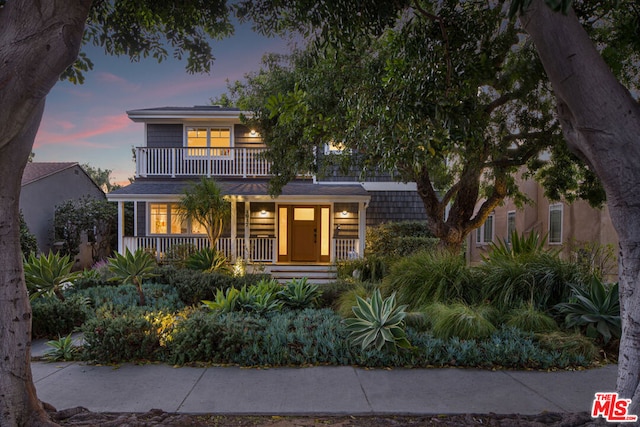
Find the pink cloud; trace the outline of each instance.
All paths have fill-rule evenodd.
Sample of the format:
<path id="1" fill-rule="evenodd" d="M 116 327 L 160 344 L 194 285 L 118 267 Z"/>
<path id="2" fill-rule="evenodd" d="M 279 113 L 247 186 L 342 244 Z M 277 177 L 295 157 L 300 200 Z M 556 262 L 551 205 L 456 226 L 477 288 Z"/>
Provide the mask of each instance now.
<path id="1" fill-rule="evenodd" d="M 104 145 L 88 140 L 94 137 L 122 131 L 130 127 L 132 123 L 125 114 L 120 114 L 93 118 L 79 122 L 77 126 L 68 121 L 62 121 L 53 119 L 49 117 L 44 120 L 36 137 L 34 147 L 38 148 L 44 145 L 59 144 L 65 145 L 97 147 L 105 148 Z"/>
<path id="2" fill-rule="evenodd" d="M 132 83 L 128 80 L 112 73 L 106 72 L 97 72 L 96 75 L 96 79 L 99 84 L 112 85 L 119 86 L 128 91 L 135 91 L 139 90 L 140 86 Z"/>

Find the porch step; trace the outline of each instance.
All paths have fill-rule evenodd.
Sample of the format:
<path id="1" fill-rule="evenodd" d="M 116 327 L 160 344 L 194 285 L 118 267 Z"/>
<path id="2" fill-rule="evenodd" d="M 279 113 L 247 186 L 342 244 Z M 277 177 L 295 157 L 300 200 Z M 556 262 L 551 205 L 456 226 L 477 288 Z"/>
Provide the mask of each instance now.
<path id="1" fill-rule="evenodd" d="M 337 276 L 335 266 L 331 265 L 274 265 L 267 269 L 271 276 L 279 282 L 284 283 L 293 279 L 298 279 L 306 277 L 310 283 L 319 284 L 324 284 L 334 282 Z"/>

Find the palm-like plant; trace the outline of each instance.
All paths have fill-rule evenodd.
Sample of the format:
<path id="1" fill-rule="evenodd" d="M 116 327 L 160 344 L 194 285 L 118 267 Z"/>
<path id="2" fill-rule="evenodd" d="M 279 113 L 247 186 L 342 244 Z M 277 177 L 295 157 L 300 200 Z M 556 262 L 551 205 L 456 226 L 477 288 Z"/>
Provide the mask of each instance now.
<path id="1" fill-rule="evenodd" d="M 61 256 L 50 251 L 48 255 L 43 254 L 37 257 L 32 253 L 24 264 L 25 281 L 30 292 L 30 299 L 34 299 L 42 295 L 54 295 L 63 302 L 65 299 L 62 292 L 64 284 L 76 279 L 80 276 L 80 272 L 71 272 L 74 263 L 70 259 L 69 255 Z"/>
<path id="2" fill-rule="evenodd" d="M 619 338 L 621 334 L 621 324 L 618 283 L 606 285 L 594 275 L 586 287 L 571 285 L 572 296 L 569 302 L 557 304 L 555 308 L 561 313 L 565 315 L 565 323 L 567 327 L 580 327 L 584 329 L 587 335 L 593 338 L 599 334 L 603 337 L 604 345 L 608 343 L 612 337 Z"/>
<path id="3" fill-rule="evenodd" d="M 395 299 L 395 293 L 383 300 L 380 292 L 377 288 L 371 297 L 365 300 L 356 296 L 357 305 L 352 308 L 355 318 L 344 319 L 348 332 L 350 332 L 349 337 L 354 345 L 360 345 L 363 350 L 373 344 L 379 352 L 385 345 L 396 350 L 396 347 L 407 348 L 411 347 L 404 330 L 404 322 L 406 305 L 396 306 Z"/>
<path id="4" fill-rule="evenodd" d="M 203 300 L 202 303 L 207 307 L 213 311 L 223 314 L 229 313 L 235 311 L 237 306 L 240 295 L 240 290 L 233 288 L 227 288 L 225 292 L 220 289 L 219 288 L 216 292 L 215 300 Z"/>
<path id="5" fill-rule="evenodd" d="M 205 228 L 210 244 L 210 248 L 215 248 L 223 229 L 224 220 L 228 215 L 230 211 L 230 204 L 223 194 L 220 186 L 213 179 L 203 177 L 201 181 L 187 188 L 178 206 L 178 213 L 182 218 L 197 222 Z"/>
<path id="6" fill-rule="evenodd" d="M 153 271 L 157 264 L 155 258 L 149 253 L 139 249 L 132 254 L 127 248 L 124 255 L 116 253 L 114 257 L 108 259 L 109 270 L 115 275 L 110 280 L 114 281 L 118 280 L 124 283 L 132 283 L 136 288 L 139 295 L 139 302 L 140 306 L 144 306 L 146 302 L 142 287 L 142 283 L 144 279 L 156 276 Z"/>

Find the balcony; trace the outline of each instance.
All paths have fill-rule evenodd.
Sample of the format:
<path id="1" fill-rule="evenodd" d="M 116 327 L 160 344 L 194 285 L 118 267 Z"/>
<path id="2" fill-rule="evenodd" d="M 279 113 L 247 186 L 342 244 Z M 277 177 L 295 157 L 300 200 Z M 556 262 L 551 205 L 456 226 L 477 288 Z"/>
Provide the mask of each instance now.
<path id="1" fill-rule="evenodd" d="M 136 159 L 136 177 L 169 177 L 212 176 L 235 177 L 264 177 L 270 175 L 270 163 L 261 155 L 267 150 L 263 148 L 160 148 L 138 147 L 135 149 Z"/>

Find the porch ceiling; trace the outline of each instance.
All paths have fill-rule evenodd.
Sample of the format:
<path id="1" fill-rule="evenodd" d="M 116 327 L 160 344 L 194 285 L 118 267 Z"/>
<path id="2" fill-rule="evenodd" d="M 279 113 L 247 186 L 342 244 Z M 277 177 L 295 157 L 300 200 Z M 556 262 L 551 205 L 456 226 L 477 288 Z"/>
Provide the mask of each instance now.
<path id="1" fill-rule="evenodd" d="M 152 199 L 166 199 L 175 198 L 182 195 L 187 187 L 197 181 L 191 180 L 168 180 L 142 179 L 106 195 L 109 201 L 133 201 L 147 198 Z M 320 198 L 325 200 L 335 198 L 341 199 L 348 198 L 354 201 L 369 199 L 369 193 L 359 184 L 315 184 L 310 181 L 294 181 L 284 186 L 278 199 Z M 268 180 L 216 180 L 226 195 L 249 197 L 269 197 Z"/>

